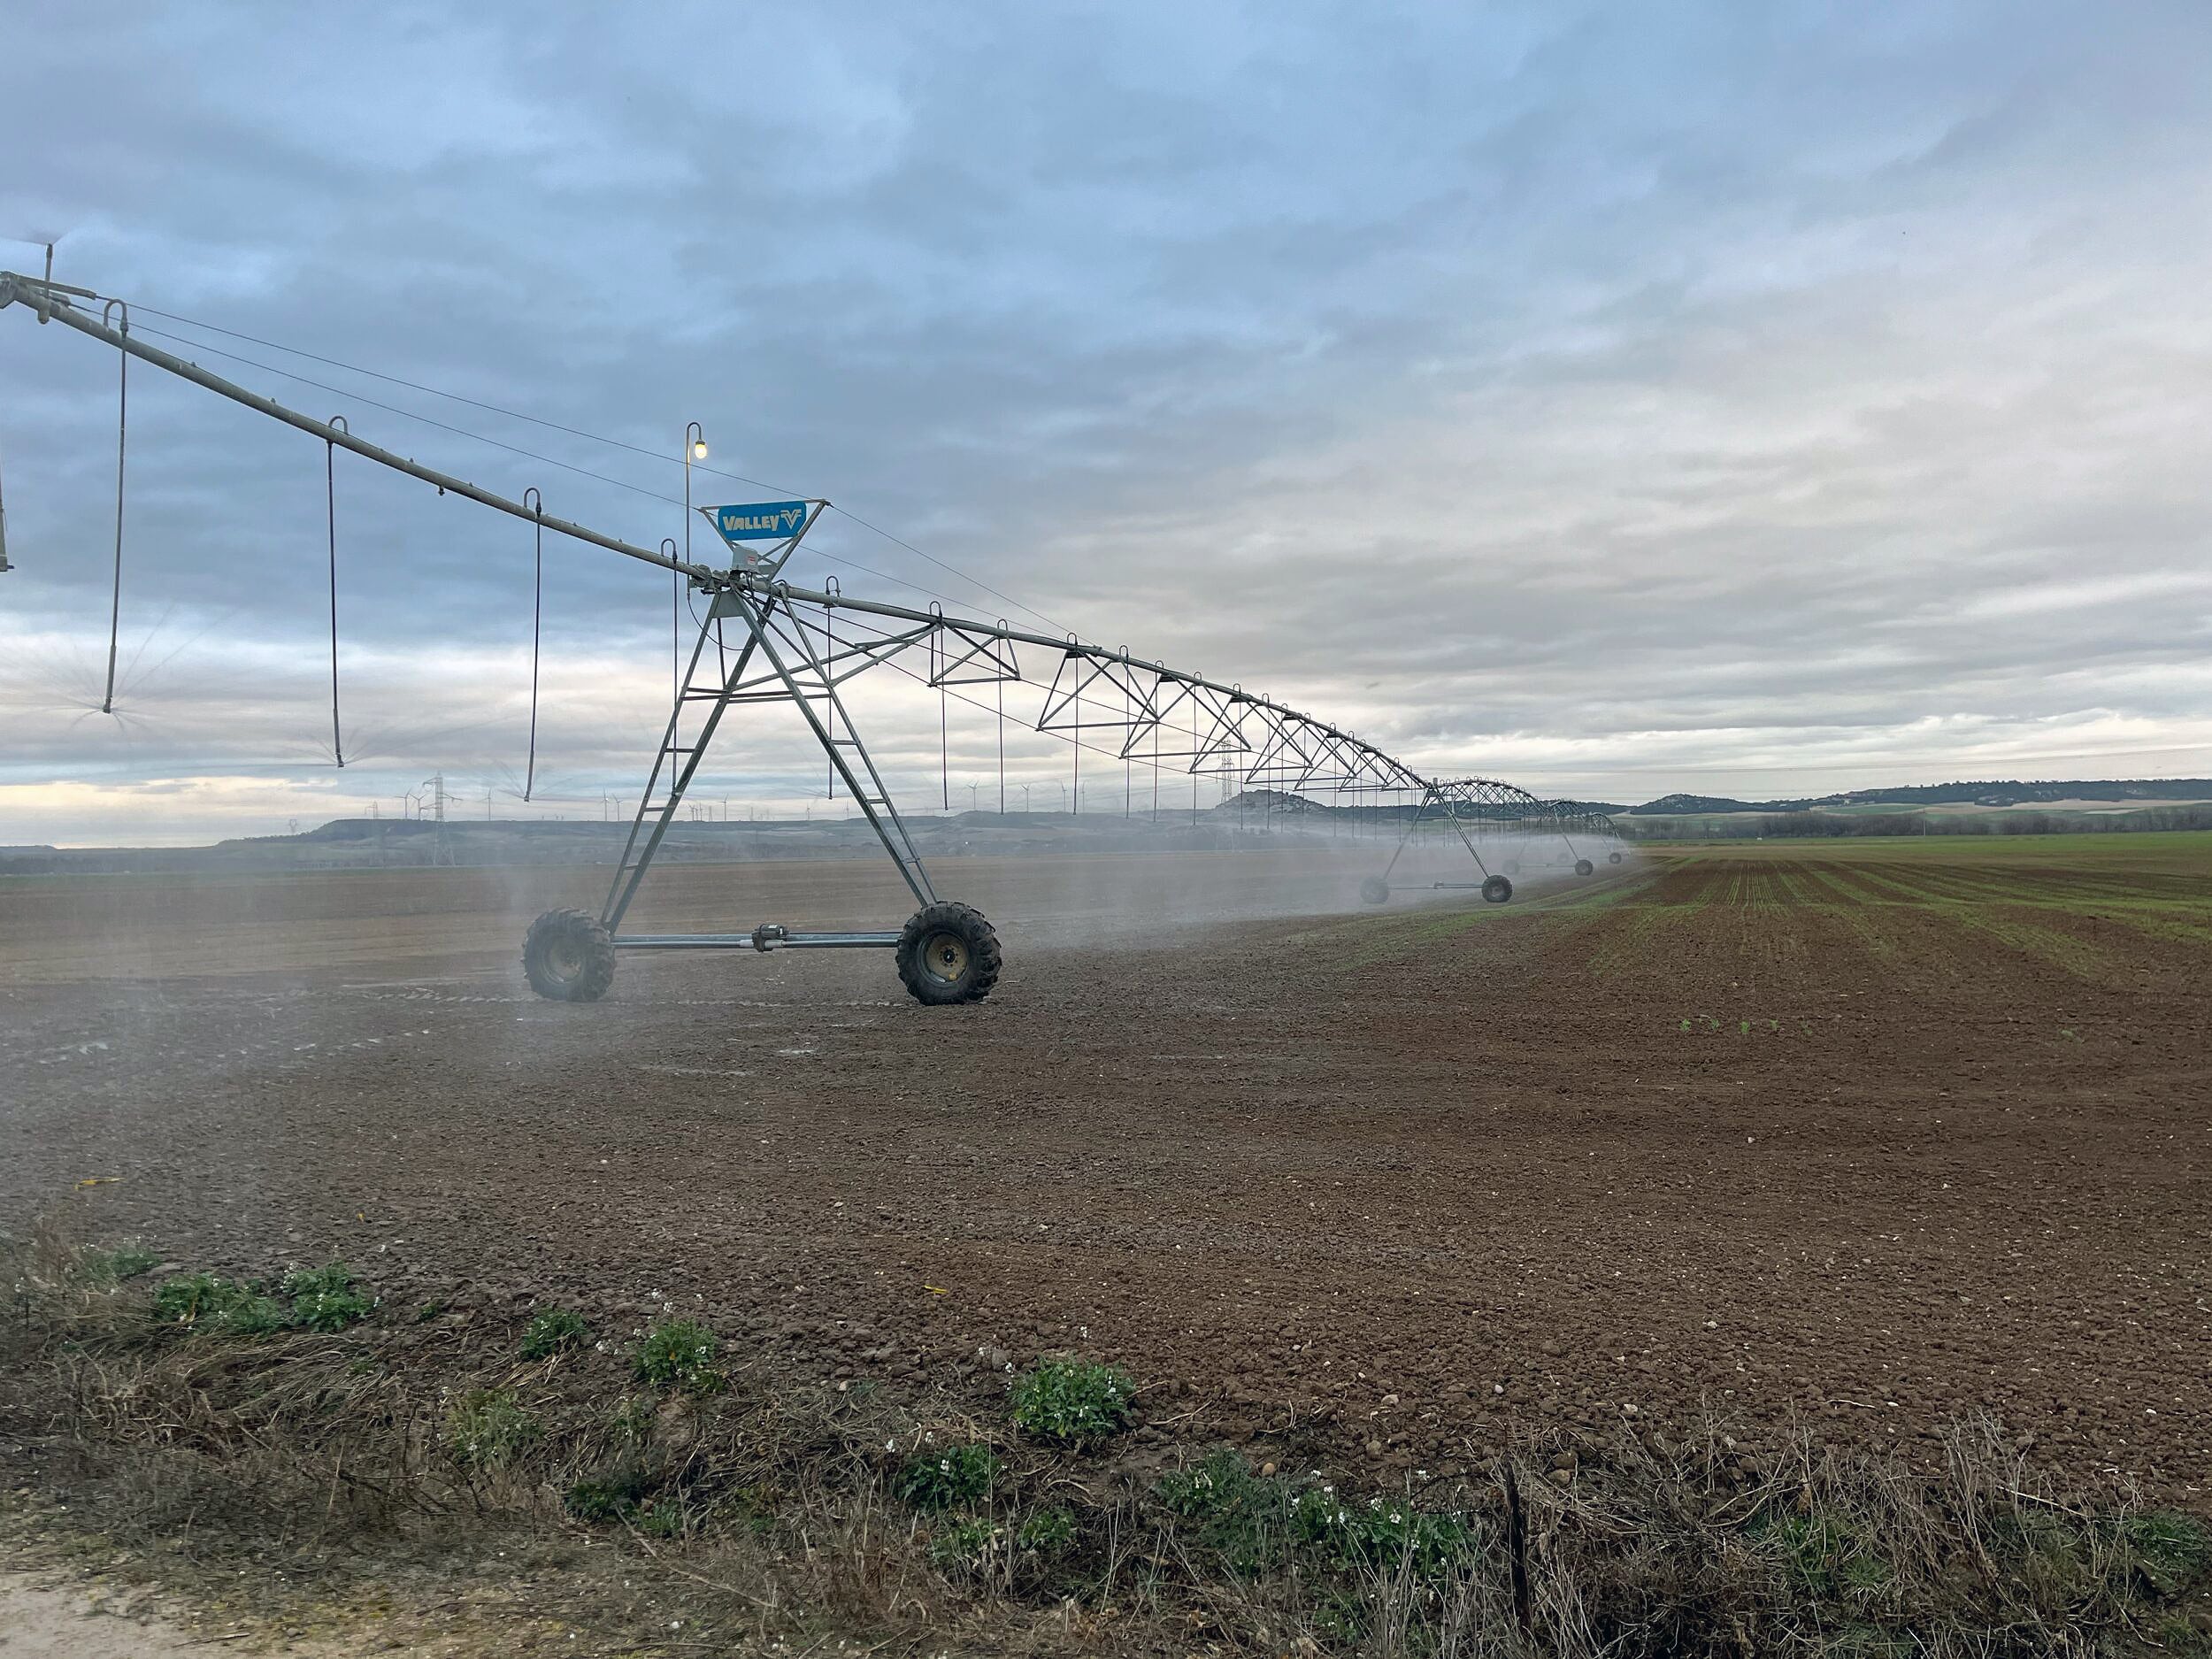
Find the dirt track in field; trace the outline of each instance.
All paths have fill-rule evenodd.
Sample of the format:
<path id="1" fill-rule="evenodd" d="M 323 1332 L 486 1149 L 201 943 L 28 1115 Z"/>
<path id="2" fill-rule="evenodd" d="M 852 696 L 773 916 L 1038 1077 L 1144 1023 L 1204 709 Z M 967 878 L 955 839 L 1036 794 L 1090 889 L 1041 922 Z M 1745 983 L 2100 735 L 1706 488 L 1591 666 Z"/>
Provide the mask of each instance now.
<path id="1" fill-rule="evenodd" d="M 628 957 L 607 1002 L 571 1008 L 533 998 L 513 958 L 523 920 L 544 904 L 595 897 L 593 872 L 440 872 L 218 882 L 0 883 L 0 1230 L 82 1188 L 106 1237 L 142 1235 L 179 1260 L 252 1270 L 342 1256 L 391 1300 L 565 1301 L 621 1325 L 667 1303 L 840 1373 L 988 1387 L 977 1351 L 1076 1348 L 1128 1363 L 1162 1417 L 1411 1467 L 1515 1425 L 1677 1427 L 1704 1409 L 1758 1435 L 1790 1425 L 1930 1455 L 1938 1423 L 1985 1407 L 2073 1469 L 2119 1469 L 2185 1498 L 2212 1476 L 2212 838 L 2124 836 L 2093 848 L 1983 843 L 1663 852 L 1516 902 L 1146 932 L 1131 921 L 1297 904 L 1342 882 L 1337 865 L 1286 854 L 953 865 L 939 882 L 1001 919 L 1010 965 L 1000 995 L 974 1010 L 919 1010 L 876 954 Z M 668 868 L 641 923 L 871 922 L 900 910 L 876 865 Z"/>

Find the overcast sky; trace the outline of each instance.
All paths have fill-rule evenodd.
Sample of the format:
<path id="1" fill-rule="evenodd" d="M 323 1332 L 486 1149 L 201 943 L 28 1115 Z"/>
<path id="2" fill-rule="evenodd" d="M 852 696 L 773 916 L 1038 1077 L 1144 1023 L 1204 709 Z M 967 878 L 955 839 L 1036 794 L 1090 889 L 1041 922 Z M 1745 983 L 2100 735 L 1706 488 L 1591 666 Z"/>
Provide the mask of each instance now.
<path id="1" fill-rule="evenodd" d="M 1256 688 L 1356 729 L 1423 771 L 1499 774 L 1544 794 L 1634 802 L 1677 789 L 1766 797 L 1905 780 L 2212 773 L 2212 8 L 2202 4 L 1432 6 L 13 6 L 0 12 L 1 264 L 34 271 L 55 238 L 57 278 L 126 298 L 150 341 L 406 453 L 642 543 L 683 536 L 681 434 L 696 419 L 711 443 L 701 501 L 824 495 L 938 562 L 840 518 L 793 573 L 867 594 L 1061 628 Z M 537 808 L 522 808 L 534 554 L 528 527 L 340 456 L 335 465 L 348 769 L 331 765 L 322 446 L 142 366 L 132 374 L 119 716 L 100 715 L 114 532 L 116 354 L 16 308 L 0 314 L 0 472 L 12 572 L 0 577 L 0 841 L 191 841 L 367 810 L 441 768 L 475 811 L 587 814 L 635 789 L 665 713 L 670 588 L 655 572 L 549 540 Z M 789 720 L 749 719 L 713 763 L 710 796 L 797 811 L 821 771 Z M 882 674 L 857 692 L 866 728 L 913 805 L 940 798 L 936 700 Z M 956 703 L 948 727 L 954 805 L 996 794 L 995 722 Z M 311 352 L 642 447 L 639 456 L 275 349 Z M 1015 780 L 1066 780 L 1066 748 L 1030 735 L 1010 745 Z M 1087 765 L 1085 806 L 1119 810 L 1120 779 Z"/>

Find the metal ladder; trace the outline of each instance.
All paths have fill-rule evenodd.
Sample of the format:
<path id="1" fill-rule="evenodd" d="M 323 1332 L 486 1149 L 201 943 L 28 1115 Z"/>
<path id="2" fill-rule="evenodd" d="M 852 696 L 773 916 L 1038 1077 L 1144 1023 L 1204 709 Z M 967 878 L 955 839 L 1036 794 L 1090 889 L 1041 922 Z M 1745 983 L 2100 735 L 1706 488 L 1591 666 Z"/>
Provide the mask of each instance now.
<path id="1" fill-rule="evenodd" d="M 772 614 L 778 601 L 771 596 L 764 607 L 741 588 L 723 597 L 747 619 L 752 640 L 783 684 L 786 695 L 798 708 L 917 901 L 923 907 L 936 902 L 937 896 L 913 840 L 837 691 L 840 675 L 832 672 L 794 612 L 789 639 L 803 659 L 795 669 L 778 649 Z M 826 704 L 832 718 L 826 723 L 815 705 Z M 834 734 L 841 722 L 846 735 Z"/>
<path id="2" fill-rule="evenodd" d="M 665 835 L 724 715 L 734 703 L 789 702 L 797 707 L 919 905 L 935 903 L 936 895 L 914 841 L 837 691 L 838 681 L 785 602 L 733 588 L 717 595 L 699 634 L 599 920 L 610 934 L 616 934 Z M 706 686 L 697 685 L 699 664 L 718 623 L 733 617 L 744 622 L 748 638 L 733 661 Z M 682 708 L 694 701 L 711 704 L 693 743 L 680 742 Z M 776 611 L 783 603 L 792 624 L 784 644 L 795 648 L 796 665 L 778 647 Z M 757 652 L 771 672 L 744 678 Z M 671 780 L 665 797 L 656 803 L 654 793 L 665 773 Z M 827 722 L 816 705 L 827 705 Z M 840 723 L 848 735 L 834 735 Z"/>

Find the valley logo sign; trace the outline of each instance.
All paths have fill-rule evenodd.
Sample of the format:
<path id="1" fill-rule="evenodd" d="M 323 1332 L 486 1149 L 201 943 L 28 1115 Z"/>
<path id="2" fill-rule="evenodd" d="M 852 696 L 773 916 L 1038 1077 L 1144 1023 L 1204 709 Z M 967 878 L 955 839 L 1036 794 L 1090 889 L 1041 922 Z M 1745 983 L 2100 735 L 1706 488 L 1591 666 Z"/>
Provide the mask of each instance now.
<path id="1" fill-rule="evenodd" d="M 809 503 L 804 500 L 720 506 L 709 510 L 717 530 L 725 540 L 733 544 L 744 541 L 780 540 L 796 534 L 806 523 Z"/>

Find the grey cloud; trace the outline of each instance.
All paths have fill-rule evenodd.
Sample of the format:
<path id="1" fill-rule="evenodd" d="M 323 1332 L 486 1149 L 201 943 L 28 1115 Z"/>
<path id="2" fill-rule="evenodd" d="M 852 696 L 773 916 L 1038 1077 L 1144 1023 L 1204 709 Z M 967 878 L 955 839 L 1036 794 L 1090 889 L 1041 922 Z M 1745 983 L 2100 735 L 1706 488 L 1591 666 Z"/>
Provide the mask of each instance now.
<path id="1" fill-rule="evenodd" d="M 0 194 L 0 229 L 67 223 L 63 273 L 142 301 L 672 453 L 685 419 L 706 422 L 719 466 L 844 503 L 1088 635 L 1270 688 L 1436 759 L 1621 795 L 1667 764 L 1707 780 L 1789 760 L 1940 775 L 2078 736 L 2207 764 L 2204 451 L 2212 402 L 2197 296 L 2208 246 L 2208 14 L 2177 4 L 2089 18 L 2067 7 L 1655 8 L 1415 16 L 1383 29 L 1357 10 L 760 13 L 483 8 L 466 27 L 432 12 L 12 17 L 0 95 L 46 142 L 40 169 Z M 153 663 L 195 635 L 256 644 L 251 672 L 190 649 L 143 686 L 147 722 L 127 757 L 38 703 L 103 653 L 112 365 L 84 342 L 0 315 L 0 444 L 18 570 L 0 588 L 4 778 L 301 764 L 276 734 L 314 728 L 322 461 L 311 442 L 137 377 L 127 640 Z M 510 765 L 528 532 L 339 461 L 348 648 L 389 662 L 360 692 L 410 767 Z M 682 529 L 677 508 L 359 407 L 360 392 L 648 488 L 680 494 L 676 468 L 215 339 L 348 390 L 341 396 L 204 360 L 409 451 L 648 543 Z M 549 544 L 550 637 L 562 656 L 631 676 L 620 712 L 565 728 L 563 767 L 618 787 L 646 744 L 667 592 L 653 576 Z M 987 616 L 1007 605 L 848 526 L 825 549 Z M 933 770 L 933 726 L 884 694 L 886 744 L 917 777 Z M 439 717 L 465 694 L 497 716 L 480 742 Z M 485 670 L 410 688 L 407 662 Z M 764 792 L 805 765 L 759 751 Z"/>

